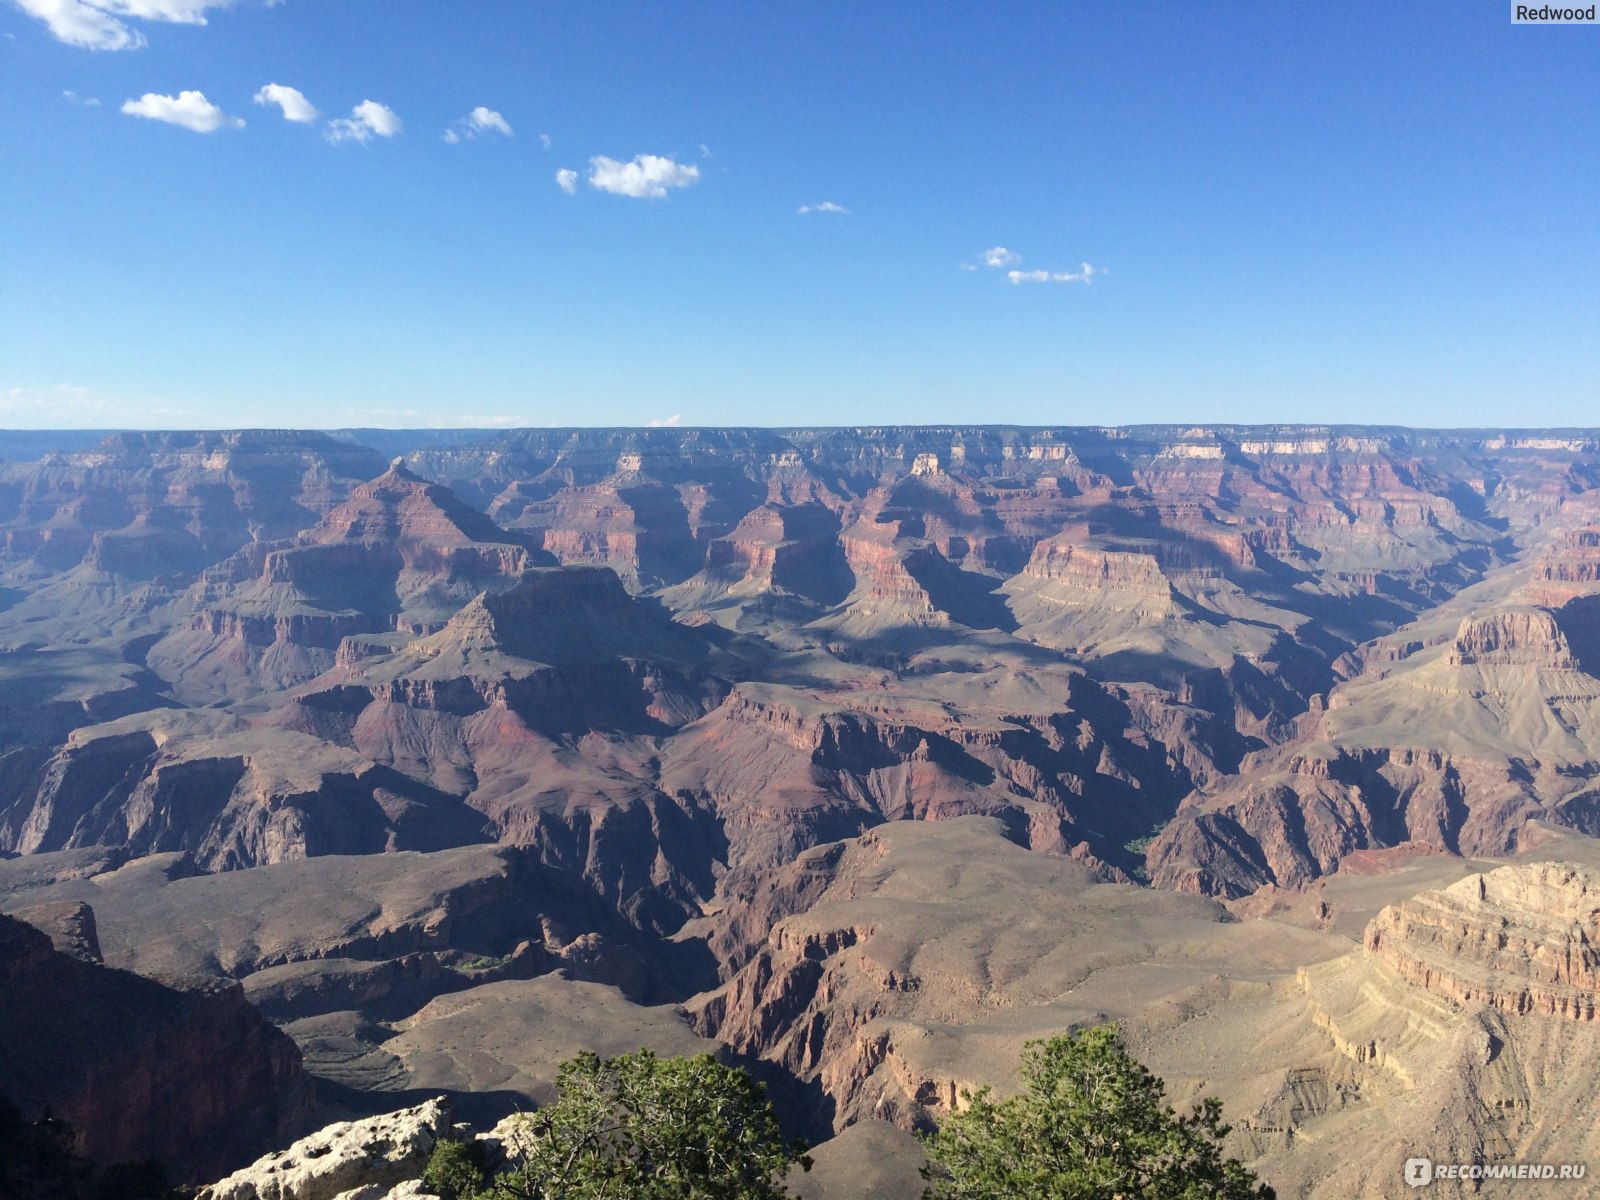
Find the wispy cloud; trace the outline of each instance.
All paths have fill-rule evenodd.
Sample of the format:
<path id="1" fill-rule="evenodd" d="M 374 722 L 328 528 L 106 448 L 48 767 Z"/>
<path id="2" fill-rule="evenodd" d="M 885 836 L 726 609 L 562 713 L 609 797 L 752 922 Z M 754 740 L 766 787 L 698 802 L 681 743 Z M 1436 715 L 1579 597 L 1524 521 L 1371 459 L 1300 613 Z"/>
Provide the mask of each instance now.
<path id="1" fill-rule="evenodd" d="M 65 383 L 44 388 L 14 386 L 0 392 L 0 425 L 16 428 L 107 428 L 192 426 L 198 418 L 197 413 L 156 400 L 134 401 L 93 395 L 89 388 Z"/>
<path id="2" fill-rule="evenodd" d="M 121 18 L 132 18 L 160 22 L 203 25 L 207 23 L 206 13 L 209 9 L 231 7 L 236 0 L 12 0 L 22 11 L 44 23 L 54 37 L 66 44 L 93 50 L 117 51 L 138 49 L 146 44 L 144 35 Z"/>
<path id="3" fill-rule="evenodd" d="M 646 154 L 636 156 L 626 163 L 602 156 L 591 157 L 588 182 L 593 188 L 613 194 L 639 198 L 664 198 L 669 188 L 685 188 L 700 180 L 700 170 L 697 166 L 680 164 L 668 157 Z"/>
<path id="4" fill-rule="evenodd" d="M 393 110 L 382 104 L 368 99 L 355 106 L 350 118 L 341 118 L 330 121 L 325 132 L 328 141 L 335 143 L 351 140 L 361 143 L 369 141 L 374 135 L 389 139 L 403 130 L 403 121 Z"/>
<path id="5" fill-rule="evenodd" d="M 483 106 L 477 106 L 466 116 L 457 121 L 444 133 L 444 140 L 452 144 L 492 133 L 507 137 L 514 137 L 514 132 L 508 121 L 498 112 Z"/>
<path id="6" fill-rule="evenodd" d="M 1006 269 L 1006 278 L 1013 285 L 1028 283 L 1091 283 L 1094 277 L 1108 273 L 1105 268 L 1098 268 L 1084 261 L 1077 271 L 1053 271 L 1042 269 L 1021 269 L 1022 255 L 1003 246 L 994 246 L 980 253 L 975 262 L 964 262 L 960 264 L 962 271 L 973 272 L 983 267 L 999 269 Z"/>
<path id="7" fill-rule="evenodd" d="M 569 168 L 562 168 L 555 171 L 555 178 L 558 185 L 563 191 L 570 195 L 576 194 L 579 176 L 577 171 Z"/>
<path id="8" fill-rule="evenodd" d="M 667 417 L 654 419 L 646 422 L 646 427 L 655 428 L 677 427 L 681 426 L 682 420 L 681 414 L 674 414 Z"/>
<path id="9" fill-rule="evenodd" d="M 816 204 L 803 204 L 796 210 L 798 214 L 822 213 L 848 215 L 850 210 L 831 201 L 823 201 Z"/>
<path id="10" fill-rule="evenodd" d="M 438 429 L 461 428 L 485 428 L 502 429 L 532 427 L 535 423 L 523 414 L 494 414 L 450 413 L 443 416 L 429 410 L 410 408 L 361 407 L 344 409 L 341 420 L 355 426 L 375 426 L 389 428 L 423 428 Z"/>
<path id="11" fill-rule="evenodd" d="M 242 119 L 228 116 L 217 106 L 213 104 L 199 91 L 183 91 L 176 97 L 148 92 L 137 100 L 128 100 L 121 107 L 121 113 L 176 125 L 200 133 L 210 133 L 225 128 L 242 128 L 245 123 Z"/>
<path id="12" fill-rule="evenodd" d="M 552 140 L 549 134 L 541 132 L 538 136 L 543 149 L 548 150 L 552 147 Z"/>
<path id="13" fill-rule="evenodd" d="M 1007 273 L 1007 277 L 1011 284 L 1016 285 L 1024 283 L 1063 283 L 1080 282 L 1089 285 L 1095 276 L 1106 273 L 1103 268 L 1097 268 L 1084 261 L 1077 272 L 1052 272 L 1040 269 L 1026 271 L 1012 270 Z"/>
<path id="14" fill-rule="evenodd" d="M 70 103 L 87 107 L 99 107 L 101 102 L 98 98 L 82 96 L 70 89 L 62 91 L 62 97 Z"/>
<path id="15" fill-rule="evenodd" d="M 298 123 L 311 123 L 318 119 L 319 112 L 300 91 L 294 88 L 276 83 L 268 83 L 252 97 L 257 105 L 277 105 L 286 120 Z"/>

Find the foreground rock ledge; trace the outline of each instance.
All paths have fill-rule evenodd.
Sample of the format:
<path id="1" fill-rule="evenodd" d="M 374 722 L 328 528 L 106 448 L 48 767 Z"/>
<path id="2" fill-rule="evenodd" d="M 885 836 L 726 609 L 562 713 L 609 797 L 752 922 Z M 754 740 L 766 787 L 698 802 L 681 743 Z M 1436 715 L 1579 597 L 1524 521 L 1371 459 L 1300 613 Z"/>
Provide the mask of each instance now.
<path id="1" fill-rule="evenodd" d="M 396 1190 L 399 1195 L 420 1195 L 397 1187 L 422 1175 L 436 1143 L 452 1129 L 449 1100 L 441 1097 L 415 1107 L 367 1119 L 331 1125 L 283 1150 L 269 1155 L 200 1192 L 199 1200 L 375 1200 Z"/>

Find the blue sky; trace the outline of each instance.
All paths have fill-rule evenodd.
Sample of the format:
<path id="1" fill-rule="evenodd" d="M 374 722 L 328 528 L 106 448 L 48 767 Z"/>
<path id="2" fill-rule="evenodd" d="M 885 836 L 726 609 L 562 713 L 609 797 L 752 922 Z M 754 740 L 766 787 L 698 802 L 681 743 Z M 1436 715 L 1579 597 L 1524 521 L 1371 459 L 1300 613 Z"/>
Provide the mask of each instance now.
<path id="1" fill-rule="evenodd" d="M 540 0 L 0 0 L 0 427 L 456 425 L 1244 421 L 1513 425 L 1600 424 L 1600 27 L 1513 27 L 1503 2 L 1333 3 L 583 3 Z M 295 89 L 319 115 L 298 123 L 255 96 L 270 83 Z"/>

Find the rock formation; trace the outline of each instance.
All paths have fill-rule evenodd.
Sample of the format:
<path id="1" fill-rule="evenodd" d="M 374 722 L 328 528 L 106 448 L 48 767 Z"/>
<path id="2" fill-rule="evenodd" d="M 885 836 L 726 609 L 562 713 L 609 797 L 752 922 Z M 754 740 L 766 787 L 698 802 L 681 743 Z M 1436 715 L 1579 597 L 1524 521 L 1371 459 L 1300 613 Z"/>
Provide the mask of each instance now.
<path id="1" fill-rule="evenodd" d="M 280 1151 L 268 1155 L 200 1191 L 201 1200 L 364 1200 L 370 1197 L 394 1194 L 389 1189 L 419 1177 L 439 1139 L 451 1132 L 451 1109 L 442 1097 L 417 1106 L 360 1121 L 332 1124 Z M 399 1194 L 420 1195 L 413 1188 Z"/>
<path id="2" fill-rule="evenodd" d="M 192 976 L 180 988 L 57 951 L 48 936 L 19 920 L 0 915 L 0 1057 L 7 1065 L 0 1091 L 30 1121 L 47 1112 L 69 1123 L 78 1152 L 103 1165 L 154 1158 L 183 1180 L 206 1178 L 303 1129 L 310 1114 L 310 1090 L 296 1046 L 251 1009 L 240 986 Z M 85 927 L 84 914 L 56 911 L 68 927 Z"/>
<path id="3" fill-rule="evenodd" d="M 1576 864 L 1542 863 L 1525 866 L 1508 866 L 1466 879 L 1441 891 L 1425 893 L 1383 910 L 1367 928 L 1364 946 L 1408 981 L 1463 1008 L 1483 1005 L 1513 1013 L 1559 1017 L 1579 1021 L 1595 1021 L 1600 1000 L 1600 876 Z"/>

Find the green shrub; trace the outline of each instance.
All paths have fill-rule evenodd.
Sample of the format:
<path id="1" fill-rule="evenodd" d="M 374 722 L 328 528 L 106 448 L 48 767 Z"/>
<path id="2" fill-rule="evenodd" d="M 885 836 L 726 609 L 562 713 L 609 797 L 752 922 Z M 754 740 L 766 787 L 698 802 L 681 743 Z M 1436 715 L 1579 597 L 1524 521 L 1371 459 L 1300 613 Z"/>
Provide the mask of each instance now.
<path id="1" fill-rule="evenodd" d="M 496 1180 L 492 1196 L 528 1200 L 774 1200 L 789 1194 L 781 1182 L 792 1162 L 809 1168 L 802 1143 L 785 1141 L 763 1086 L 742 1070 L 721 1064 L 709 1055 L 662 1059 L 646 1049 L 607 1060 L 586 1052 L 561 1065 L 557 1079 L 559 1099 L 525 1118 L 524 1135 L 508 1148 L 512 1163 Z"/>
<path id="2" fill-rule="evenodd" d="M 487 1180 L 484 1149 L 479 1143 L 448 1140 L 441 1140 L 436 1145 L 421 1179 L 428 1191 L 438 1195 L 444 1200 L 473 1200 L 485 1191 Z"/>
<path id="3" fill-rule="evenodd" d="M 1029 1044 L 1023 1055 L 1024 1094 L 1000 1102 L 992 1100 L 988 1089 L 962 1095 L 969 1106 L 949 1116 L 936 1133 L 924 1140 L 929 1159 L 925 1200 L 1005 1200 L 1023 1196 L 1041 1200 L 1270 1200 L 1275 1193 L 1237 1160 L 1223 1157 L 1221 1146 L 1227 1132 L 1218 1100 L 1207 1098 L 1182 1117 L 1164 1103 L 1164 1084 L 1127 1053 L 1115 1026 L 1104 1026 Z"/>

